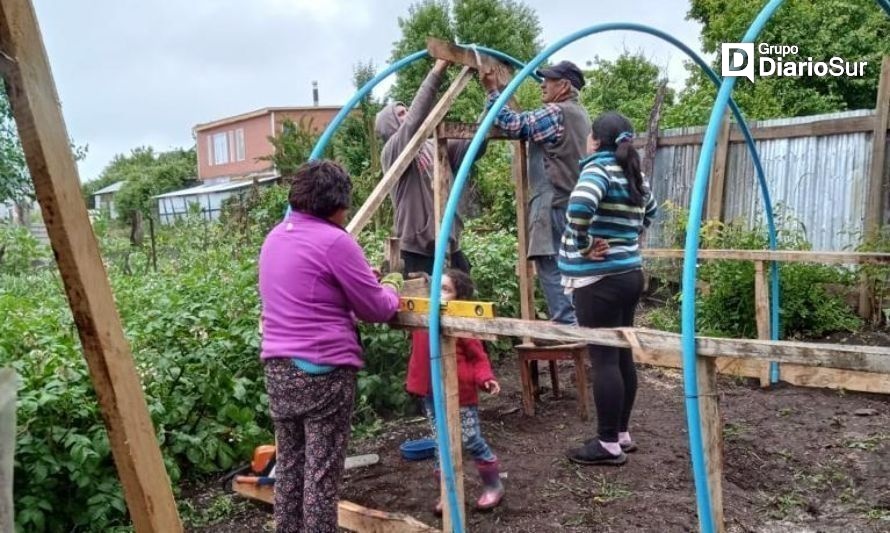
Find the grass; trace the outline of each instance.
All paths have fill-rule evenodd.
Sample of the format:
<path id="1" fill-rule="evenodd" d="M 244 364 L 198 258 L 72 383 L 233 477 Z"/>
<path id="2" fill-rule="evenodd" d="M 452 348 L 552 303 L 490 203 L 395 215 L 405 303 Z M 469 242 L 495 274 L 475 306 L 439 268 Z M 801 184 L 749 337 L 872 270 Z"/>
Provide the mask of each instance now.
<path id="1" fill-rule="evenodd" d="M 202 506 L 202 508 L 196 508 L 195 504 L 189 501 L 184 501 L 180 502 L 180 512 L 183 522 L 186 527 L 204 527 L 213 525 L 230 517 L 244 509 L 248 502 L 240 499 L 236 501 L 233 495 L 225 494 L 216 496 L 210 501 L 209 505 Z"/>
<path id="2" fill-rule="evenodd" d="M 748 427 L 744 423 L 738 422 L 728 422 L 724 424 L 723 433 L 724 441 L 731 442 L 737 440 L 748 432 Z"/>
<path id="3" fill-rule="evenodd" d="M 843 444 L 845 448 L 857 449 L 871 452 L 878 448 L 883 442 L 890 439 L 890 434 L 882 433 L 872 435 L 862 438 L 853 438 L 845 440 Z"/>

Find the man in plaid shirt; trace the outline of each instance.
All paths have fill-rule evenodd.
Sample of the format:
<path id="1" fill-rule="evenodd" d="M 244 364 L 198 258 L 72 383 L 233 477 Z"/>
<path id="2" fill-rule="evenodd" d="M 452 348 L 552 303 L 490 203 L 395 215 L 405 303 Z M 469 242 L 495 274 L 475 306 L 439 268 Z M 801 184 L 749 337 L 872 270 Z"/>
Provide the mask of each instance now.
<path id="1" fill-rule="evenodd" d="M 587 140 L 591 131 L 591 123 L 585 108 L 579 104 L 579 92 L 585 84 L 583 73 L 576 65 L 564 60 L 553 67 L 536 72 L 543 80 L 541 84 L 543 107 L 528 111 L 515 111 L 506 107 L 500 110 L 494 123 L 510 137 L 529 141 L 529 173 L 531 190 L 529 206 L 529 258 L 535 261 L 537 273 L 546 299 L 551 320 L 565 324 L 577 324 L 574 309 L 562 286 L 557 260 L 561 239 L 566 223 L 567 202 L 580 174 L 580 160 L 587 154 Z M 501 88 L 494 73 L 482 74 L 480 81 L 488 94 L 486 109 L 491 107 L 500 94 Z"/>

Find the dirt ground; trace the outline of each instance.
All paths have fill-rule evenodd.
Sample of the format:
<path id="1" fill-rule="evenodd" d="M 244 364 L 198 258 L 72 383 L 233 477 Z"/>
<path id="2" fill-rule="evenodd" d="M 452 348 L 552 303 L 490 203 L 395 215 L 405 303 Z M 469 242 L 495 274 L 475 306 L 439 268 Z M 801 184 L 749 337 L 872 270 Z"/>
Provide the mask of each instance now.
<path id="1" fill-rule="evenodd" d="M 503 465 L 507 495 L 501 507 L 490 513 L 468 512 L 469 532 L 630 531 L 678 532 L 697 530 L 681 378 L 677 371 L 647 367 L 641 368 L 639 393 L 631 431 L 640 448 L 622 468 L 577 466 L 564 459 L 564 449 L 594 435 L 594 424 L 581 422 L 577 416 L 571 364 L 559 367 L 563 396 L 556 400 L 545 388 L 535 418 L 521 413 L 518 370 L 512 359 L 496 366 L 503 390 L 499 397 L 484 397 L 480 406 L 484 433 Z M 725 453 L 724 499 L 727 530 L 737 532 L 805 531 L 809 532 L 890 531 L 890 397 L 781 386 L 768 390 L 733 378 L 721 378 L 719 386 L 724 419 Z M 350 471 L 340 497 L 372 508 L 406 513 L 432 526 L 442 526 L 431 510 L 438 493 L 429 461 L 409 462 L 401 459 L 398 448 L 404 440 L 428 436 L 427 422 L 415 418 L 390 423 L 382 435 L 353 445 L 353 453 L 378 453 L 382 460 L 376 465 Z M 211 526 L 193 527 L 191 531 L 271 531 L 271 509 L 227 497 L 215 483 L 196 488 L 186 502 L 211 522 L 206 510 L 215 506 L 226 507 L 225 518 Z M 471 462 L 466 462 L 466 493 L 471 503 L 481 490 Z M 546 365 L 542 365 L 541 384 L 549 384 Z"/>

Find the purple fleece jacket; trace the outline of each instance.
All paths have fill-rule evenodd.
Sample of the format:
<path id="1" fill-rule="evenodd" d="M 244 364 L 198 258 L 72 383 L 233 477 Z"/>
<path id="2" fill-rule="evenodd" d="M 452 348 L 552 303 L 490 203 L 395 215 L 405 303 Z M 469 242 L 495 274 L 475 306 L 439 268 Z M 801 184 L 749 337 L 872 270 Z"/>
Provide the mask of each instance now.
<path id="1" fill-rule="evenodd" d="M 314 364 L 361 368 L 363 364 L 361 349 L 357 336 L 355 318 L 369 322 L 385 322 L 394 317 L 399 305 L 399 297 L 394 289 L 379 284 L 359 245 L 345 230 L 325 220 L 293 211 L 285 221 L 277 225 L 266 237 L 259 258 L 259 291 L 262 304 L 262 358 L 296 357 Z"/>

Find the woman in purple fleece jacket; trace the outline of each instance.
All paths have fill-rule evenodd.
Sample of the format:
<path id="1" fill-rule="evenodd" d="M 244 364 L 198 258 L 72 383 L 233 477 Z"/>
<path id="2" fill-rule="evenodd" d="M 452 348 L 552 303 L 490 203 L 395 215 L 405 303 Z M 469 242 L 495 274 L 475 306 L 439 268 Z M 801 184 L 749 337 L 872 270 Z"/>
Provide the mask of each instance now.
<path id="1" fill-rule="evenodd" d="M 385 322 L 394 317 L 399 305 L 400 276 L 378 280 L 356 241 L 343 228 L 350 203 L 351 180 L 337 163 L 322 161 L 307 163 L 296 172 L 288 198 L 293 212 L 267 235 L 259 257 L 259 290 L 262 303 L 262 356 L 277 445 L 276 479 L 274 512 L 277 532 L 337 532 L 337 491 L 344 464 L 356 383 L 356 371 L 364 365 L 355 321 Z"/>

